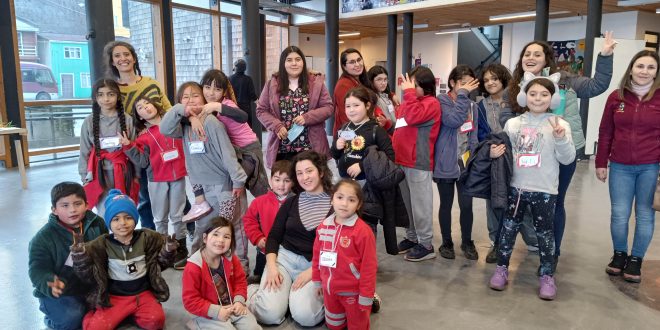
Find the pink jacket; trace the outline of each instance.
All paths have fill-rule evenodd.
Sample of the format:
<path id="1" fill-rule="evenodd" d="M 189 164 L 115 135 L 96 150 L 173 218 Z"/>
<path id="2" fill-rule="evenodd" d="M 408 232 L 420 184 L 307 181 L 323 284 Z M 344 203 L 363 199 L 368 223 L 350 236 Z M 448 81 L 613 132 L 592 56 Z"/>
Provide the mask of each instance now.
<path id="1" fill-rule="evenodd" d="M 312 143 L 313 150 L 325 155 L 330 159 L 330 153 L 329 146 L 325 129 L 325 120 L 332 116 L 334 111 L 331 97 L 324 83 L 324 77 L 321 75 L 309 75 L 309 111 L 302 116 L 305 120 L 305 124 L 308 128 L 308 135 L 309 139 Z M 278 84 L 277 78 L 274 75 L 264 87 L 257 104 L 256 113 L 257 117 L 270 133 L 267 147 L 266 160 L 269 169 L 275 161 L 280 144 L 280 140 L 276 134 L 284 125 L 280 116 Z"/>

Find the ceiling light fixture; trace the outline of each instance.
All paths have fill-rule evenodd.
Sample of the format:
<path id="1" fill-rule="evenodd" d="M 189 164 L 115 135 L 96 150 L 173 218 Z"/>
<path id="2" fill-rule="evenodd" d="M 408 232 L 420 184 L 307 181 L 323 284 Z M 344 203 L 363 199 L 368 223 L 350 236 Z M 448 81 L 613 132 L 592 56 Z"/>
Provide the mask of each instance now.
<path id="1" fill-rule="evenodd" d="M 621 0 L 617 2 L 617 6 L 621 7 L 634 6 L 638 6 L 652 4 L 659 3 L 660 1 L 656 0 L 624 0 L 626 1 Z"/>
<path id="2" fill-rule="evenodd" d="M 472 30 L 468 28 L 461 28 L 459 29 L 450 29 L 441 31 L 434 33 L 437 35 L 447 34 L 458 33 L 470 32 Z"/>
<path id="3" fill-rule="evenodd" d="M 413 25 L 413 29 L 419 29 L 428 28 L 428 24 L 426 23 L 422 24 L 417 24 Z M 403 25 L 399 25 L 398 27 L 397 25 L 397 30 L 403 30 Z"/>
<path id="4" fill-rule="evenodd" d="M 352 32 L 348 33 L 342 33 L 337 36 L 339 37 L 344 37 L 359 36 L 360 34 L 360 32 Z"/>
<path id="5" fill-rule="evenodd" d="M 338 43 L 339 44 L 343 44 L 346 43 L 342 40 L 339 40 Z"/>
<path id="6" fill-rule="evenodd" d="M 659 8 L 657 9 L 656 10 L 656 14 L 660 14 L 660 8 Z"/>
<path id="7" fill-rule="evenodd" d="M 528 12 L 523 12 L 508 14 L 492 16 L 488 17 L 490 21 L 496 21 L 507 20 L 523 18 L 528 18 L 537 16 L 535 11 L 530 11 Z M 555 15 L 566 14 L 571 13 L 568 11 L 556 11 L 558 12 L 553 12 L 549 13 L 549 16 Z"/>

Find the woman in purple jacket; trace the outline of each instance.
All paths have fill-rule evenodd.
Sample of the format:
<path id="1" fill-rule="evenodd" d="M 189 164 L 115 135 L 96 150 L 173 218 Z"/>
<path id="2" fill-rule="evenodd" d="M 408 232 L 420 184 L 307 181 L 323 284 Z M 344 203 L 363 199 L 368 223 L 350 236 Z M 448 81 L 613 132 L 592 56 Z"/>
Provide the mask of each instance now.
<path id="1" fill-rule="evenodd" d="M 330 158 L 329 146 L 324 127 L 325 120 L 333 115 L 333 108 L 332 101 L 321 74 L 315 75 L 309 73 L 302 50 L 295 46 L 289 46 L 281 53 L 279 69 L 265 86 L 258 101 L 256 112 L 257 119 L 270 131 L 266 156 L 266 162 L 269 169 L 276 160 L 286 159 L 290 160 L 301 151 L 314 150 Z"/>

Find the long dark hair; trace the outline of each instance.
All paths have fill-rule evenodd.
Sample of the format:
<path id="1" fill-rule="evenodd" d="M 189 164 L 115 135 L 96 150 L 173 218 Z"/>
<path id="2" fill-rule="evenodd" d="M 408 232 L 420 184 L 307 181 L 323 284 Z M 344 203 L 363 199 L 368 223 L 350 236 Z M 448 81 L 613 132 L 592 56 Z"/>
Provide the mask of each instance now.
<path id="1" fill-rule="evenodd" d="M 160 117 L 164 116 L 165 112 L 162 107 L 157 103 L 159 103 L 157 99 L 150 98 L 144 95 L 138 97 L 133 104 L 134 108 L 131 114 L 134 122 L 135 127 L 139 133 L 146 128 L 146 120 L 139 115 L 137 109 L 137 105 L 142 99 L 150 104 L 156 109 L 158 114 Z"/>
<path id="2" fill-rule="evenodd" d="M 99 182 L 103 188 L 113 188 L 108 186 L 104 173 L 102 164 L 102 160 L 100 157 L 101 150 L 100 145 L 100 120 L 101 108 L 97 101 L 97 94 L 100 88 L 105 87 L 116 93 L 117 97 L 116 107 L 115 108 L 118 114 L 118 117 L 121 133 L 128 133 L 126 125 L 126 118 L 125 113 L 121 99 L 121 93 L 118 85 L 114 80 L 101 78 L 94 83 L 92 95 L 92 127 L 95 152 L 97 159 L 93 159 L 96 163 Z M 126 170 L 124 173 L 126 186 L 125 190 L 127 194 L 130 194 L 130 189 L 134 177 L 133 166 L 126 166 Z"/>
<path id="3" fill-rule="evenodd" d="M 308 159 L 317 169 L 321 178 L 321 182 L 323 189 L 326 193 L 331 193 L 332 189 L 332 173 L 327 164 L 327 157 L 324 155 L 312 150 L 304 151 L 296 155 L 292 160 L 289 175 L 293 183 L 293 191 L 298 194 L 304 191 L 297 179 L 296 172 L 296 167 L 297 163 Z"/>
<path id="4" fill-rule="evenodd" d="M 549 67 L 550 74 L 557 72 L 557 66 L 554 59 L 554 50 L 549 44 L 543 41 L 532 41 L 524 46 L 521 52 L 510 82 L 508 86 L 509 96 L 509 101 L 514 112 L 519 113 L 525 112 L 524 110 L 517 102 L 516 97 L 520 91 L 520 82 L 522 81 L 524 73 L 522 62 L 523 57 L 528 47 L 534 44 L 541 46 L 543 49 L 546 64 L 545 67 Z"/>
<path id="5" fill-rule="evenodd" d="M 436 86 L 435 78 L 433 72 L 429 68 L 421 66 L 416 66 L 409 72 L 409 76 L 412 80 L 413 76 L 418 86 L 422 88 L 425 96 L 435 96 Z"/>
<path id="6" fill-rule="evenodd" d="M 206 85 L 214 87 L 223 89 L 224 93 L 223 97 L 231 100 L 235 103 L 237 103 L 235 93 L 233 88 L 227 76 L 221 70 L 215 69 L 211 69 L 206 71 L 200 81 L 200 84 L 202 87 Z"/>
<path id="7" fill-rule="evenodd" d="M 453 91 L 457 82 L 461 80 L 463 76 L 469 76 L 476 79 L 476 75 L 472 68 L 464 64 L 460 64 L 453 68 L 449 75 L 448 79 L 449 91 Z M 450 83 L 454 80 L 454 84 Z"/>
<path id="8" fill-rule="evenodd" d="M 492 76 L 496 77 L 502 84 L 503 89 L 507 87 L 512 78 L 512 76 L 508 69 L 503 65 L 499 63 L 492 63 L 483 69 L 481 74 L 479 78 L 480 82 L 480 86 L 481 92 L 487 97 L 491 95 L 488 92 L 485 87 L 484 77 L 487 72 L 490 72 Z"/>
<path id="9" fill-rule="evenodd" d="M 356 49 L 352 48 L 345 49 L 340 55 L 340 60 L 342 72 L 342 76 L 352 77 L 345 68 L 347 64 L 347 57 L 349 54 L 356 53 L 359 55 L 363 62 L 363 72 L 359 75 L 358 80 L 361 84 L 369 88 L 372 88 L 370 80 L 367 76 L 367 72 L 366 67 L 364 64 L 364 59 L 360 52 Z"/>
<path id="10" fill-rule="evenodd" d="M 279 70 L 277 75 L 279 90 L 280 95 L 284 95 L 288 94 L 289 88 L 289 79 L 288 74 L 285 67 L 286 59 L 289 54 L 294 53 L 298 54 L 302 58 L 303 64 L 303 68 L 301 73 L 298 79 L 298 85 L 301 89 L 303 93 L 308 93 L 309 78 L 309 74 L 306 62 L 305 56 L 301 49 L 296 46 L 289 46 L 282 51 L 280 58 L 279 66 Z"/>
<path id="11" fill-rule="evenodd" d="M 623 76 L 621 81 L 619 85 L 618 94 L 620 99 L 623 100 L 624 98 L 624 93 L 625 89 L 632 90 L 632 81 L 631 72 L 635 62 L 640 58 L 648 56 L 653 58 L 656 62 L 656 77 L 648 93 L 642 100 L 647 101 L 651 99 L 658 88 L 660 88 L 660 80 L 657 75 L 660 71 L 660 68 L 658 68 L 660 61 L 658 53 L 654 51 L 646 50 L 642 50 L 633 56 L 626 71 Z"/>
<path id="12" fill-rule="evenodd" d="M 126 47 L 130 52 L 135 61 L 134 68 L 134 72 L 139 76 L 141 76 L 141 68 L 140 70 L 137 54 L 134 47 L 130 44 L 126 42 L 122 41 L 113 41 L 106 44 L 103 51 L 107 74 L 118 79 L 119 77 L 119 72 L 117 68 L 113 64 L 113 51 L 115 47 L 120 46 Z"/>
<path id="13" fill-rule="evenodd" d="M 371 90 L 365 87 L 360 85 L 349 90 L 344 97 L 344 102 L 348 98 L 352 96 L 358 99 L 364 103 L 367 108 L 367 115 L 370 119 L 374 119 L 374 112 L 376 105 L 377 101 L 377 97 L 375 93 Z"/>
<path id="14" fill-rule="evenodd" d="M 374 80 L 377 76 L 381 74 L 385 74 L 389 79 L 389 74 L 385 68 L 379 65 L 375 65 L 368 70 L 367 75 L 369 81 L 370 81 L 371 85 L 371 89 L 378 94 L 379 92 L 376 88 L 374 81 Z M 392 93 L 389 87 L 389 84 L 386 84 L 386 88 L 383 92 L 387 94 L 390 99 L 392 99 Z"/>

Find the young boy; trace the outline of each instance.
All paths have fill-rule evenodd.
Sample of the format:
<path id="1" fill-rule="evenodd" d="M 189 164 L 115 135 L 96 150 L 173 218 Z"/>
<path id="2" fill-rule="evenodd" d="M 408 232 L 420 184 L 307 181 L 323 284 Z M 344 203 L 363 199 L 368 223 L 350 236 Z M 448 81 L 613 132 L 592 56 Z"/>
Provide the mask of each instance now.
<path id="1" fill-rule="evenodd" d="M 247 210 L 243 218 L 246 233 L 251 243 L 257 247 L 256 264 L 254 271 L 254 275 L 248 278 L 248 284 L 259 284 L 266 262 L 266 258 L 264 253 L 266 240 L 274 221 L 279 208 L 291 194 L 292 182 L 288 175 L 291 165 L 290 161 L 286 160 L 281 160 L 274 163 L 271 169 L 270 185 L 271 191 L 254 199 Z"/>
<path id="2" fill-rule="evenodd" d="M 111 189 L 105 202 L 106 211 L 105 216 L 106 225 L 113 234 L 105 234 L 86 244 L 78 243 L 71 248 L 74 270 L 79 277 L 96 284 L 95 291 L 86 299 L 96 307 L 83 318 L 83 329 L 115 329 L 126 317 L 133 316 L 136 324 L 142 329 L 163 329 L 166 316 L 160 303 L 169 299 L 169 289 L 161 274 L 161 270 L 171 266 L 174 261 L 175 252 L 178 245 L 174 236 L 165 238 L 158 233 L 148 229 L 135 229 L 138 211 L 133 201 L 116 189 Z"/>
<path id="3" fill-rule="evenodd" d="M 84 297 L 91 287 L 83 282 L 74 272 L 69 247 L 75 243 L 73 239 L 79 240 L 90 241 L 107 232 L 103 219 L 87 209 L 87 201 L 85 191 L 80 184 L 72 182 L 63 182 L 54 186 L 51 191 L 52 212 L 47 222 L 32 239 L 29 244 L 29 276 L 34 288 L 34 296 L 38 298 L 40 303 L 40 310 L 45 314 L 44 321 L 47 327 L 54 329 L 79 329 L 82 325 L 82 319 L 86 312 Z"/>

